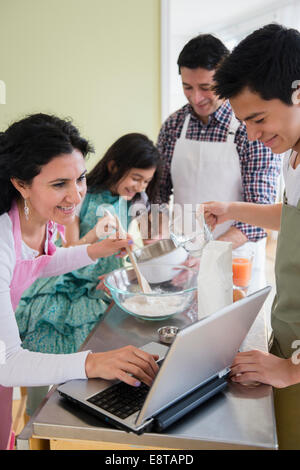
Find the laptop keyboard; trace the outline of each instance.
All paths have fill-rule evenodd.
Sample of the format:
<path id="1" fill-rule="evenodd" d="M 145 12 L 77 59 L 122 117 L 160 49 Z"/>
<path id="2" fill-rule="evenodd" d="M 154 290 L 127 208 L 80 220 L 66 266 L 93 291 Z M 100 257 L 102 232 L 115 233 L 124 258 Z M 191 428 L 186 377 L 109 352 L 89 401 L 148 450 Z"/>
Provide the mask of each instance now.
<path id="1" fill-rule="evenodd" d="M 138 387 L 134 387 L 122 382 L 120 382 L 103 391 L 98 393 L 87 400 L 89 402 L 122 419 L 126 418 L 137 411 L 141 409 L 149 390 L 149 387 L 143 383 Z"/>

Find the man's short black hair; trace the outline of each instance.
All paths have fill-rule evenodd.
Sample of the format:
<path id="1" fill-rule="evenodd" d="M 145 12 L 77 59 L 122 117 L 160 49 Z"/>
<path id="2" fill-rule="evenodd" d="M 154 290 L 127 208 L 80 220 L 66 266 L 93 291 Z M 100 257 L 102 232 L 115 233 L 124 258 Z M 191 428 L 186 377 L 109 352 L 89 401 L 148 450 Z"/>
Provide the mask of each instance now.
<path id="1" fill-rule="evenodd" d="M 296 86 L 296 81 L 300 81 L 300 33 L 294 29 L 289 29 L 279 24 L 271 23 L 255 31 L 244 39 L 235 47 L 233 51 L 223 62 L 217 70 L 214 76 L 216 83 L 214 90 L 219 97 L 227 99 L 238 95 L 244 88 L 248 88 L 253 92 L 257 93 L 265 100 L 278 99 L 288 105 L 292 105 L 292 94 L 295 90 Z"/>
<path id="2" fill-rule="evenodd" d="M 229 51 L 223 43 L 217 38 L 210 34 L 201 34 L 191 40 L 185 45 L 180 54 L 177 62 L 179 69 L 179 75 L 181 67 L 186 67 L 191 69 L 195 69 L 199 67 L 209 70 L 214 70 L 229 53 Z"/>

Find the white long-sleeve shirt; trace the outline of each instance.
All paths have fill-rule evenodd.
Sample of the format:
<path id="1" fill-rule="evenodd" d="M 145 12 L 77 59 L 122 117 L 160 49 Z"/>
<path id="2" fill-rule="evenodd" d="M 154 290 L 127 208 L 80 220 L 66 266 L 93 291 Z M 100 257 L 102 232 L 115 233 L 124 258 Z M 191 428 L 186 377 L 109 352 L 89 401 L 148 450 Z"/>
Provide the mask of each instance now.
<path id="1" fill-rule="evenodd" d="M 5 354 L 0 354 L 0 385 L 8 387 L 13 386 L 40 386 L 63 382 L 73 379 L 86 378 L 85 369 L 86 357 L 89 351 L 71 354 L 47 354 L 27 351 L 21 347 L 21 341 L 10 297 L 10 287 L 16 262 L 15 250 L 11 219 L 8 214 L 2 214 L 0 218 L 0 351 L 4 346 Z M 66 273 L 95 262 L 87 254 L 87 244 L 68 248 L 58 248 L 51 260 L 40 273 L 40 277 L 47 277 Z M 36 256 L 36 252 L 23 243 L 22 254 L 22 259 L 31 259 Z"/>

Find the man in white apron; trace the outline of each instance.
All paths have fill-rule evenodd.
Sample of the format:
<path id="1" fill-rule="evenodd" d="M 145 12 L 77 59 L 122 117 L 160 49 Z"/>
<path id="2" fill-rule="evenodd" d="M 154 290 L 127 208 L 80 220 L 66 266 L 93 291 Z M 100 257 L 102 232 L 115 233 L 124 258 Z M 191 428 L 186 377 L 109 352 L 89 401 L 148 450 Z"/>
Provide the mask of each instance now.
<path id="1" fill-rule="evenodd" d="M 220 100 L 211 88 L 215 71 L 222 60 L 228 55 L 228 51 L 222 42 L 211 35 L 200 35 L 188 42 L 180 54 L 178 61 L 179 71 L 181 75 L 184 93 L 189 103 L 170 116 L 162 126 L 158 141 L 158 148 L 163 158 L 163 166 L 159 197 L 156 202 L 160 204 L 168 202 L 173 189 L 174 204 L 187 205 L 184 210 L 203 202 L 212 200 L 233 201 L 245 201 L 259 203 L 271 203 L 275 202 L 277 181 L 280 170 L 280 159 L 260 142 L 248 142 L 245 125 L 236 119 L 228 101 Z M 247 243 L 248 248 L 252 247 L 256 253 L 254 264 L 258 286 L 263 282 L 264 274 L 265 242 L 266 233 L 262 229 L 237 222 L 229 221 L 217 227 L 213 234 L 216 239 L 232 242 L 235 249 Z"/>

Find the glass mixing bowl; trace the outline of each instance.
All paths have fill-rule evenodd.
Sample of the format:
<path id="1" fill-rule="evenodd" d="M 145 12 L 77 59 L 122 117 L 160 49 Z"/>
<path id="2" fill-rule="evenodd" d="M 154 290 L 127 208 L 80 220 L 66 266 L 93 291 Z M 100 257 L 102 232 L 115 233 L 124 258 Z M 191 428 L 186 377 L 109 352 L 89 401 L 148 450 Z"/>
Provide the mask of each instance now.
<path id="1" fill-rule="evenodd" d="M 149 282 L 149 279 L 159 279 L 159 274 L 164 266 L 152 265 L 147 265 L 149 278 L 147 279 L 147 271 L 142 271 L 148 281 L 153 292 L 149 295 L 141 292 L 134 269 L 130 267 L 118 269 L 107 275 L 104 282 L 106 286 L 110 291 L 114 300 L 121 309 L 130 314 L 137 317 L 149 320 L 162 320 L 184 311 L 194 302 L 197 285 L 197 272 L 190 268 L 180 265 L 168 265 L 168 269 L 172 272 L 172 278 L 164 282 Z"/>

